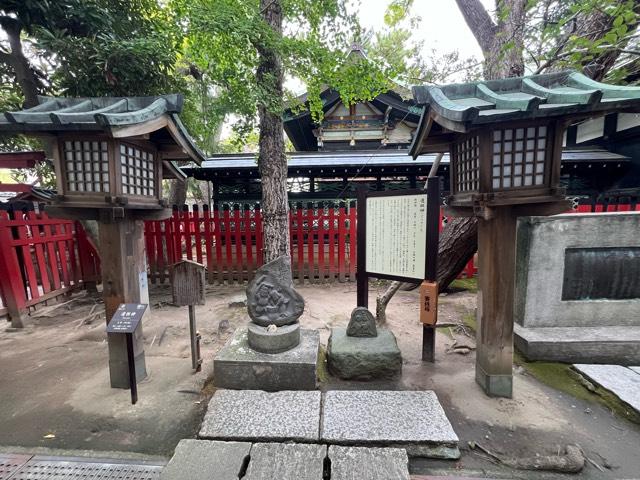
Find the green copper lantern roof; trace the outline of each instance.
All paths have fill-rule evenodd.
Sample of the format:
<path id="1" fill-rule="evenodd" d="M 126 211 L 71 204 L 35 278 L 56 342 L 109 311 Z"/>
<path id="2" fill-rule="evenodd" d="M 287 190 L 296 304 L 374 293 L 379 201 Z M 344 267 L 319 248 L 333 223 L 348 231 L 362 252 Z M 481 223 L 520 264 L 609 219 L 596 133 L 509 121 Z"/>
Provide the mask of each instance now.
<path id="1" fill-rule="evenodd" d="M 425 137 L 427 126 L 430 120 L 446 130 L 456 132 L 466 132 L 482 126 L 513 121 L 555 117 L 589 117 L 622 110 L 640 110 L 640 87 L 619 86 L 609 85 L 594 81 L 581 73 L 573 71 L 564 71 L 555 73 L 442 86 L 414 86 L 412 90 L 416 104 L 424 106 L 423 114 L 410 151 L 414 157 L 420 154 L 420 146 Z"/>
<path id="2" fill-rule="evenodd" d="M 165 153 L 165 159 L 190 159 L 199 163 L 204 159 L 204 155 L 195 144 L 178 116 L 183 106 L 183 97 L 179 94 L 144 97 L 102 97 L 80 98 L 52 97 L 38 96 L 39 104 L 34 107 L 20 111 L 0 113 L 0 133 L 53 134 L 67 132 L 106 133 L 119 138 L 153 133 L 165 129 L 168 135 L 155 135 L 160 143 L 173 143 L 178 145 L 181 151 L 175 154 Z"/>

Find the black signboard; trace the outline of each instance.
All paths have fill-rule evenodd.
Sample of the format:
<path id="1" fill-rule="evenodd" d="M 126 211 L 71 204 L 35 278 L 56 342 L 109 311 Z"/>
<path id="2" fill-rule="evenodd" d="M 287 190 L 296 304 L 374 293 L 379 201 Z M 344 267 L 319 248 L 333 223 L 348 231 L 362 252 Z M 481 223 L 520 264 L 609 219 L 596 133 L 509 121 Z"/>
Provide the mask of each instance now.
<path id="1" fill-rule="evenodd" d="M 416 190 L 369 192 L 363 189 L 358 191 L 357 258 L 357 305 L 368 308 L 368 277 L 402 281 L 417 282 L 423 280 L 436 281 L 440 207 L 439 184 L 439 177 L 428 178 L 426 190 Z M 375 221 L 369 217 L 375 215 Z"/>
<path id="2" fill-rule="evenodd" d="M 120 304 L 113 316 L 107 327 L 107 333 L 134 333 L 142 317 L 148 306 L 147 304 Z"/>
<path id="3" fill-rule="evenodd" d="M 135 362 L 133 344 L 133 335 L 137 328 L 148 306 L 147 304 L 120 304 L 113 316 L 107 327 L 107 333 L 118 334 L 123 334 L 126 336 L 127 356 L 132 404 L 136 404 L 138 398 L 137 393 L 137 382 L 135 368 Z"/>

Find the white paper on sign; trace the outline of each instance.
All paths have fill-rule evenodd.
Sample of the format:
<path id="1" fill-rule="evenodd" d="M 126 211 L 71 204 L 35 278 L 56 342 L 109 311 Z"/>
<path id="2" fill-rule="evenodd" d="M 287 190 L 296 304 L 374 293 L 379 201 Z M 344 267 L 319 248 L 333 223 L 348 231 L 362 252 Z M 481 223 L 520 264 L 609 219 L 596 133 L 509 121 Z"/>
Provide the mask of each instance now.
<path id="1" fill-rule="evenodd" d="M 366 212 L 366 271 L 372 274 L 376 273 L 418 279 L 425 279 L 426 243 L 427 220 L 426 216 L 427 202 L 427 193 L 423 194 L 376 197 L 367 197 Z"/>

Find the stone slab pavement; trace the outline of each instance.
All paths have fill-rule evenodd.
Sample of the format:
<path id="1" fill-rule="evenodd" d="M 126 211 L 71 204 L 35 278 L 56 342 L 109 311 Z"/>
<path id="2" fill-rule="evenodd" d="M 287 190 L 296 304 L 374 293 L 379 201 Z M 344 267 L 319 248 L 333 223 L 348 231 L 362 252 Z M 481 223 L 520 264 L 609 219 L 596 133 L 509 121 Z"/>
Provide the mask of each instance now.
<path id="1" fill-rule="evenodd" d="M 321 438 L 323 442 L 331 444 L 366 446 L 394 446 L 405 448 L 410 456 L 424 456 L 440 458 L 458 458 L 460 454 L 457 447 L 458 439 L 434 391 L 327 391 L 324 397 Z"/>
<path id="2" fill-rule="evenodd" d="M 187 439 L 180 441 L 176 448 L 173 456 L 163 471 L 160 480 L 176 480 L 180 479 L 199 480 L 211 480 L 214 471 L 216 480 L 237 480 L 248 459 L 252 444 L 244 442 L 227 442 Z"/>
<path id="3" fill-rule="evenodd" d="M 314 442 L 318 440 L 319 434 L 321 395 L 320 391 L 296 391 L 268 392 L 257 390 L 218 390 L 212 397 L 199 434 L 200 438 L 223 440 L 282 441 Z"/>
<path id="4" fill-rule="evenodd" d="M 621 400 L 625 402 L 635 410 L 640 412 L 640 367 L 627 367 L 616 365 L 576 364 L 573 366 L 580 372 L 599 385 L 615 394 Z"/>

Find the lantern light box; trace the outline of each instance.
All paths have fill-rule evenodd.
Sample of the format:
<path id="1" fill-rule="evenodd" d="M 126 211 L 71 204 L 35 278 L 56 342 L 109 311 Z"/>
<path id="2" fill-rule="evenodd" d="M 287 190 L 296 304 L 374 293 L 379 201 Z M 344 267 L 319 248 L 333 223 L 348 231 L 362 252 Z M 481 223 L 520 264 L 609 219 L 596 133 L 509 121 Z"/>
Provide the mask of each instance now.
<path id="1" fill-rule="evenodd" d="M 40 105 L 20 112 L 7 112 L 0 116 L 0 131 L 11 133 L 22 133 L 41 138 L 48 147 L 49 156 L 53 159 L 56 172 L 58 194 L 50 210 L 62 215 L 78 218 L 98 218 L 106 212 L 121 216 L 127 215 L 133 218 L 156 218 L 167 215 L 167 206 L 162 197 L 162 178 L 185 179 L 184 175 L 175 164 L 174 160 L 192 160 L 199 165 L 204 157 L 184 128 L 177 115 L 182 110 L 183 96 L 174 94 L 155 97 L 129 97 L 63 98 L 39 97 Z"/>
<path id="2" fill-rule="evenodd" d="M 415 158 L 423 153 L 448 152 L 451 160 L 450 192 L 445 209 L 452 216 L 477 216 L 479 269 L 478 286 L 476 380 L 489 396 L 512 397 L 513 317 L 515 274 L 515 246 L 517 217 L 528 215 L 548 215 L 568 211 L 571 206 L 560 184 L 561 156 L 565 129 L 573 123 L 614 112 L 640 112 L 640 88 L 608 85 L 596 82 L 577 72 L 559 72 L 544 75 L 440 86 L 420 86 L 412 88 L 416 103 L 423 106 L 423 113 L 409 153 Z"/>

